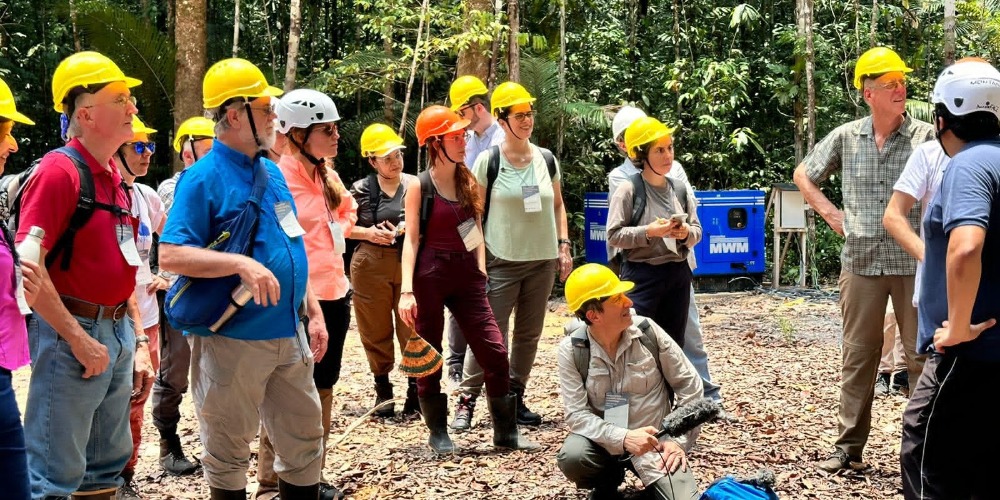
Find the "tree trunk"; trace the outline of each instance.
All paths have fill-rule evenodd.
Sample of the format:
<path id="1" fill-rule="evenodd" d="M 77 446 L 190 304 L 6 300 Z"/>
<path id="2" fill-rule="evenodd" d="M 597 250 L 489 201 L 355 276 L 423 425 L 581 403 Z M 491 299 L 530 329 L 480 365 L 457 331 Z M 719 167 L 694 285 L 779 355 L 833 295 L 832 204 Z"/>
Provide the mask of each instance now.
<path id="1" fill-rule="evenodd" d="M 793 105 L 793 129 L 794 145 L 795 165 L 800 164 L 805 155 L 804 136 L 803 138 L 805 107 L 801 91 L 796 96 Z M 793 82 L 796 89 L 801 89 L 802 80 L 805 63 L 801 44 L 796 42 L 795 53 L 795 60 L 793 76 Z M 797 36 L 800 42 L 805 38 L 805 25 L 804 0 L 795 0 L 795 13 L 797 28 Z"/>
<path id="2" fill-rule="evenodd" d="M 423 0 L 420 13 L 420 18 L 418 24 L 417 37 L 414 46 L 410 72 L 405 92 L 404 101 L 400 123 L 397 133 L 402 137 L 405 133 L 406 118 L 416 72 L 424 26 L 429 7 L 428 0 Z"/>
<path id="3" fill-rule="evenodd" d="M 955 31 L 956 23 L 956 4 L 955 0 L 944 0 L 944 22 L 943 26 L 944 34 L 944 57 L 946 66 L 954 63 L 956 51 L 956 35 Z"/>
<path id="4" fill-rule="evenodd" d="M 390 124 L 394 122 L 394 113 L 393 109 L 394 95 L 394 82 L 392 76 L 390 75 L 385 82 L 383 90 L 384 114 L 385 123 Z M 391 57 L 393 52 L 392 49 L 392 37 L 391 33 L 386 34 L 383 41 L 384 49 L 387 55 Z"/>
<path id="5" fill-rule="evenodd" d="M 472 75 L 484 81 L 488 80 L 489 74 L 490 56 L 488 52 L 490 47 L 483 43 L 476 43 L 471 44 L 459 52 L 457 63 L 456 76 Z M 493 6 L 491 0 L 463 0 L 464 8 L 468 20 L 480 15 L 485 12 L 492 13 Z"/>
<path id="6" fill-rule="evenodd" d="M 520 57 L 518 40 L 519 34 L 519 4 L 518 0 L 508 0 L 509 35 L 508 46 L 508 81 L 520 82 Z"/>
<path id="7" fill-rule="evenodd" d="M 681 8 L 678 0 L 673 0 L 672 4 L 673 16 L 673 24 L 672 39 L 674 47 L 674 64 L 680 63 L 681 57 L 680 47 L 681 41 L 680 34 L 680 26 Z M 679 87 L 674 89 L 675 99 L 676 120 L 680 123 L 682 109 L 681 104 L 681 92 Z M 638 15 L 635 23 L 638 24 Z"/>
<path id="8" fill-rule="evenodd" d="M 566 0 L 560 0 L 560 47 L 559 70 L 559 102 L 561 107 L 565 106 L 567 101 L 566 94 Z M 565 122 L 566 114 L 564 109 L 560 109 L 559 114 L 560 118 L 557 139 L 557 155 L 562 158 L 563 142 L 563 138 L 565 131 Z"/>
<path id="9" fill-rule="evenodd" d="M 806 152 L 812 150 L 816 140 L 816 102 L 814 72 L 815 58 L 815 53 L 813 31 L 812 27 L 813 23 L 813 0 L 801 0 L 803 7 L 803 16 L 805 24 L 805 66 L 807 93 L 806 117 L 807 133 L 808 139 Z"/>
<path id="10" fill-rule="evenodd" d="M 240 28 L 240 0 L 234 0 L 235 7 L 234 8 L 234 18 L 233 27 L 234 33 L 233 38 L 232 57 L 238 57 L 239 40 Z"/>
<path id="11" fill-rule="evenodd" d="M 877 43 L 876 36 L 876 30 L 878 22 L 878 15 L 879 9 L 878 4 L 878 0 L 872 0 L 872 11 L 870 27 L 869 42 L 869 48 L 875 47 Z"/>
<path id="12" fill-rule="evenodd" d="M 290 0 L 290 19 L 289 28 L 288 49 L 286 63 L 286 71 L 284 81 L 283 90 L 288 91 L 294 88 L 297 69 L 297 62 L 299 50 L 299 45 L 301 33 L 301 7 L 300 0 Z"/>
<path id="13" fill-rule="evenodd" d="M 202 80 L 206 69 L 206 47 L 207 41 L 206 28 L 207 0 L 177 0 L 175 18 L 176 62 L 174 113 L 174 123 L 175 129 L 186 119 L 203 114 L 201 91 Z M 174 155 L 174 169 L 178 170 L 184 167 Z"/>
<path id="14" fill-rule="evenodd" d="M 69 8 L 75 51 L 78 52 L 82 51 L 78 32 L 77 23 L 77 13 L 75 4 L 75 0 L 69 0 Z"/>

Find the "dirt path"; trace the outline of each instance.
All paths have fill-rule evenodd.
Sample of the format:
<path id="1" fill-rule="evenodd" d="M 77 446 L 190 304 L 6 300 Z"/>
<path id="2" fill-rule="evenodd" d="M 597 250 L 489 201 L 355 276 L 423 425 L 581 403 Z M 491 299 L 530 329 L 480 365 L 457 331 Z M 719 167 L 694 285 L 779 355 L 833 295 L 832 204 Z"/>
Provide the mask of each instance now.
<path id="1" fill-rule="evenodd" d="M 812 463 L 830 450 L 836 434 L 840 371 L 838 343 L 840 319 L 835 299 L 817 294 L 801 299 L 753 293 L 698 295 L 713 378 L 722 384 L 726 410 L 738 420 L 705 426 L 690 461 L 702 487 L 725 474 L 749 475 L 761 468 L 771 468 L 778 478 L 777 490 L 781 498 L 851 499 L 901 499 L 898 466 L 900 416 L 906 401 L 898 395 L 875 400 L 871 435 L 865 458 L 869 468 L 861 472 L 831 475 L 814 470 Z M 564 434 L 554 351 L 562 335 L 562 325 L 567 319 L 564 306 L 555 305 L 548 317 L 527 397 L 529 406 L 546 420 L 540 428 L 524 430 L 528 437 L 546 446 L 542 453 L 494 453 L 490 447 L 492 428 L 482 422 L 486 405 L 477 408 L 473 431 L 452 436 L 463 451 L 448 459 L 434 459 L 426 445 L 426 431 L 420 420 L 364 421 L 337 447 L 328 451 L 325 478 L 347 491 L 351 498 L 463 499 L 546 499 L 585 498 L 586 494 L 564 479 L 554 462 Z M 371 376 L 356 331 L 352 328 L 345 350 L 341 380 L 336 387 L 333 433 L 338 436 L 374 402 Z M 177 478 L 163 475 L 157 465 L 156 432 L 147 419 L 136 478 L 146 499 L 207 499 L 209 490 L 202 477 Z M 186 397 L 181 426 L 185 450 L 201 455 L 193 407 Z M 22 405 L 27 393 L 28 369 L 15 375 L 15 387 Z M 256 454 L 251 459 L 249 491 L 253 491 Z M 398 396 L 406 382 L 393 373 Z M 631 473 L 626 481 L 640 485 Z"/>

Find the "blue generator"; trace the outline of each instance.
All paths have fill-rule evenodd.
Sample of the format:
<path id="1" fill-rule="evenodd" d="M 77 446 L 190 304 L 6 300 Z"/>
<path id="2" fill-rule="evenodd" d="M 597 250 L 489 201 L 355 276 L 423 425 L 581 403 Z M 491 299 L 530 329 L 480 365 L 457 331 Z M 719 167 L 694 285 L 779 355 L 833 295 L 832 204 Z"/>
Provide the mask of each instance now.
<path id="1" fill-rule="evenodd" d="M 703 228 L 703 239 L 694 249 L 697 265 L 694 273 L 697 289 L 704 291 L 720 291 L 750 288 L 760 283 L 765 272 L 765 192 L 760 190 L 734 190 L 730 191 L 695 191 L 695 197 L 698 202 L 698 216 Z M 587 192 L 584 199 L 585 249 L 587 262 L 607 264 L 606 237 L 606 223 L 608 207 L 608 193 Z"/>
<path id="2" fill-rule="evenodd" d="M 693 273 L 696 279 L 696 286 L 699 290 L 712 291 L 750 288 L 760 283 L 765 271 L 765 192 L 761 190 L 732 190 L 728 191 L 696 191 L 695 196 L 698 202 L 698 214 L 703 230 L 702 240 L 694 249 L 697 265 Z"/>

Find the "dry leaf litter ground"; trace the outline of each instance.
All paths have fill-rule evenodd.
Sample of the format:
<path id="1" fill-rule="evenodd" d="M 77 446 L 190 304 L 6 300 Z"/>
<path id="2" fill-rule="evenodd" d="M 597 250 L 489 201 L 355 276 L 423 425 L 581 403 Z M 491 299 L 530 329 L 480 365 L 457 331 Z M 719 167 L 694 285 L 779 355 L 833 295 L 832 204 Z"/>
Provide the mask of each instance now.
<path id="1" fill-rule="evenodd" d="M 897 457 L 904 398 L 898 395 L 875 399 L 871 435 L 865 455 L 867 470 L 830 475 L 816 470 L 812 463 L 829 452 L 836 435 L 840 372 L 840 317 L 835 295 L 814 292 L 802 294 L 742 293 L 698 294 L 706 347 L 711 356 L 712 377 L 722 384 L 725 409 L 736 421 L 706 425 L 689 460 L 702 488 L 726 474 L 749 475 L 762 468 L 770 468 L 777 477 L 776 491 L 784 499 L 901 499 Z M 545 422 L 541 427 L 523 429 L 527 436 L 545 446 L 540 453 L 495 453 L 490 445 L 492 433 L 484 400 L 476 410 L 473 430 L 453 436 L 462 453 L 442 458 L 434 457 L 426 445 L 427 431 L 418 419 L 365 420 L 338 445 L 328 450 L 325 477 L 355 499 L 575 499 L 587 496 L 563 478 L 554 461 L 564 436 L 555 354 L 568 314 L 564 304 L 552 303 L 527 394 L 528 406 L 543 415 Z M 368 410 L 374 399 L 371 377 L 356 329 L 353 325 L 345 349 L 341 378 L 336 387 L 332 441 Z M 157 466 L 157 435 L 147 416 L 136 478 L 145 499 L 208 499 L 208 487 L 200 474 L 182 478 L 164 475 Z M 189 455 L 200 456 L 201 449 L 193 406 L 186 396 L 182 410 L 182 442 Z M 22 409 L 27 395 L 28 369 L 17 372 L 14 382 Z M 252 443 L 248 490 L 253 492 L 257 442 Z M 634 498 L 639 482 L 629 473 L 625 485 Z M 398 398 L 405 389 L 405 380 L 393 373 Z"/>

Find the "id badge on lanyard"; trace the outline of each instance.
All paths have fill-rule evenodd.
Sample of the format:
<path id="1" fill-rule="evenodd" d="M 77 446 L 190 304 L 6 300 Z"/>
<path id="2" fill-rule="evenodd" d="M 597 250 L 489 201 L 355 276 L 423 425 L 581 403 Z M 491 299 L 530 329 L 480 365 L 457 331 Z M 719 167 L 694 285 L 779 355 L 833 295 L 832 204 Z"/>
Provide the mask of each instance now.
<path id="1" fill-rule="evenodd" d="M 542 211 L 540 189 L 538 185 L 532 185 L 528 186 L 522 186 L 522 195 L 525 213 L 536 213 Z"/>
<path id="2" fill-rule="evenodd" d="M 121 252 L 126 261 L 130 266 L 137 267 L 142 266 L 142 261 L 140 257 L 136 246 L 134 232 L 131 224 L 116 224 L 116 238 Z"/>
<path id="3" fill-rule="evenodd" d="M 329 220 L 328 225 L 334 245 L 334 253 L 339 255 L 345 253 L 346 249 L 346 242 L 342 227 L 335 221 Z"/>
<path id="4" fill-rule="evenodd" d="M 467 251 L 473 251 L 481 245 L 484 241 L 483 235 L 476 223 L 475 218 L 470 218 L 459 224 L 458 229 L 457 227 L 460 236 L 462 239 Z"/>
<path id="5" fill-rule="evenodd" d="M 286 201 L 281 201 L 274 204 L 274 209 L 280 225 L 282 229 L 288 237 L 293 238 L 301 236 L 305 234 L 305 230 L 300 225 L 293 210 L 290 202 Z"/>
<path id="6" fill-rule="evenodd" d="M 627 429 L 629 428 L 629 398 L 628 394 L 613 392 L 607 392 L 606 395 L 604 413 L 604 420 L 616 426 Z"/>

